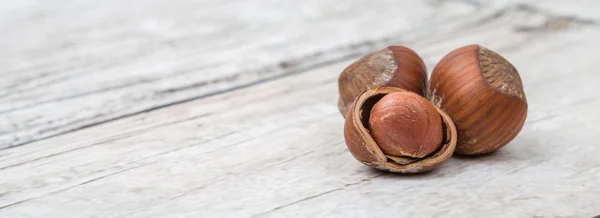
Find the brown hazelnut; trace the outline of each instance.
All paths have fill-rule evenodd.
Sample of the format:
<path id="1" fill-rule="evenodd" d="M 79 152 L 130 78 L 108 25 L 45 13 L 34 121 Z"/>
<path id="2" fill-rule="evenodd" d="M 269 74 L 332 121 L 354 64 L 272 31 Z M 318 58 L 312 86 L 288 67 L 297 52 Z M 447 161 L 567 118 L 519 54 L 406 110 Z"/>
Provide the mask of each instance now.
<path id="1" fill-rule="evenodd" d="M 415 173 L 428 171 L 440 165 L 453 154 L 456 143 L 456 130 L 450 117 L 445 113 L 422 97 L 406 90 L 394 87 L 377 87 L 361 93 L 350 107 L 345 121 L 344 132 L 345 141 L 349 150 L 356 159 L 364 164 L 378 169 L 402 173 Z"/>
<path id="2" fill-rule="evenodd" d="M 340 75 L 338 81 L 339 94 L 338 107 L 343 117 L 346 116 L 348 108 L 354 101 L 359 94 L 366 90 L 381 86 L 387 86 L 398 87 L 425 96 L 427 80 L 427 74 L 425 65 L 422 59 L 412 50 L 403 46 L 390 46 L 381 50 L 374 52 L 359 59 L 347 67 Z"/>
<path id="3" fill-rule="evenodd" d="M 438 107 L 448 113 L 455 123 L 458 133 L 456 153 L 471 155 L 482 154 L 492 152 L 504 146 L 514 139 L 523 127 L 527 114 L 527 102 L 521 79 L 518 72 L 513 65 L 500 55 L 484 47 L 477 45 L 470 45 L 455 50 L 446 55 L 433 70 L 429 86 L 429 99 Z"/>
<path id="4" fill-rule="evenodd" d="M 412 92 L 393 92 L 384 96 L 372 107 L 369 120 L 369 128 L 374 139 L 385 154 L 396 156 L 405 156 L 415 158 L 422 158 L 438 150 L 441 145 L 442 139 L 442 128 L 441 117 L 434 106 L 424 98 Z"/>

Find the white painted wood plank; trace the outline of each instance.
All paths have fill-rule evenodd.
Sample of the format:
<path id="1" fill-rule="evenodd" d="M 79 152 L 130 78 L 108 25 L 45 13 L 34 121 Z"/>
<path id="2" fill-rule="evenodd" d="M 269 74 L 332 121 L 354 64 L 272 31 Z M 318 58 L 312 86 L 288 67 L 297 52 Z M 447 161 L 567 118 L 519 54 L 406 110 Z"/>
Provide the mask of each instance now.
<path id="1" fill-rule="evenodd" d="M 599 54 L 592 52 L 600 48 L 596 42 L 600 34 L 599 27 L 573 24 L 561 29 L 543 28 L 549 16 L 513 7 L 491 20 L 453 34 L 425 37 L 411 45 L 424 56 L 429 67 L 451 49 L 469 43 L 480 43 L 498 51 L 512 61 L 521 72 L 529 102 L 530 114 L 522 133 L 507 147 L 492 155 L 479 158 L 453 158 L 439 169 L 427 174 L 412 176 L 399 176 L 373 171 L 354 160 L 343 145 L 342 120 L 335 107 L 337 74 L 350 62 L 345 62 L 250 87 L 158 110 L 24 146 L 0 151 L 0 217 L 183 217 L 228 217 L 351 216 L 355 217 L 400 216 L 432 217 L 437 216 L 478 217 L 537 216 L 590 217 L 598 213 L 596 205 L 600 205 L 600 150 L 596 135 L 600 128 L 598 85 L 600 77 L 595 71 Z M 538 26 L 537 31 L 518 31 L 522 25 Z"/>
<path id="2" fill-rule="evenodd" d="M 597 12 L 600 7 L 600 2 L 595 0 L 580 0 L 576 1 L 564 0 L 545 0 L 543 1 L 531 1 L 528 3 L 538 8 L 551 12 L 559 16 L 574 17 L 581 19 L 588 20 L 592 22 L 598 23 L 600 20 L 600 13 Z"/>
<path id="3" fill-rule="evenodd" d="M 442 26 L 452 27 L 471 18 L 470 13 L 476 10 L 476 6 L 463 2 L 405 1 L 288 1 L 284 2 L 271 0 L 251 1 L 230 0 L 216 1 L 122 1 L 118 0 L 98 1 L 19 1 L 5 0 L 0 2 L 0 26 L 4 33 L 0 37 L 0 119 L 0 149 L 19 145 L 175 103 L 209 95 L 259 81 L 308 69 L 333 61 L 338 61 L 370 51 L 391 40 L 397 42 L 414 41 L 422 36 L 424 30 Z M 489 8 L 497 7 L 492 3 Z"/>

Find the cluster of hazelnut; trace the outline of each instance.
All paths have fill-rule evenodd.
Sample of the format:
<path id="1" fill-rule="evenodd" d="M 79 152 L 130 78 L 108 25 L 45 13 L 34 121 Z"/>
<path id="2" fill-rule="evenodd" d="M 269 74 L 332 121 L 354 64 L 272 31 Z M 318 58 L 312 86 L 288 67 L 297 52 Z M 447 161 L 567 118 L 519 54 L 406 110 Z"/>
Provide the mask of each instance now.
<path id="1" fill-rule="evenodd" d="M 527 114 L 527 102 L 520 77 L 513 65 L 500 55 L 484 47 L 477 45 L 470 45 L 451 51 L 435 67 L 428 83 L 426 67 L 419 55 L 412 50 L 402 46 L 390 46 L 361 58 L 346 68 L 339 77 L 339 100 L 338 104 L 341 114 L 345 117 L 344 134 L 346 145 L 354 157 L 362 163 L 378 169 L 401 173 L 415 173 L 428 171 L 442 164 L 454 153 L 465 155 L 478 155 L 492 152 L 504 146 L 514 139 L 523 127 Z"/>

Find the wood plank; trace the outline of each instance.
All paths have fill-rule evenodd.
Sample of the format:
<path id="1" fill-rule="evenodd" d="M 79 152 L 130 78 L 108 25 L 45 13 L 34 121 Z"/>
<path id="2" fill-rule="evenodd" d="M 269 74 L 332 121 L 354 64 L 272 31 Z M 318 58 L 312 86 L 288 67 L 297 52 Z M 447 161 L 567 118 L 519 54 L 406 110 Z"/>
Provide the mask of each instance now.
<path id="1" fill-rule="evenodd" d="M 7 33 L 0 36 L 0 76 L 0 117 L 0 149 L 19 145 L 178 103 L 216 94 L 255 83 L 355 57 L 389 42 L 414 41 L 435 27 L 444 26 L 451 28 L 470 19 L 475 6 L 464 2 L 441 3 L 422 1 L 396 1 L 392 8 L 387 1 L 294 1 L 283 4 L 279 1 L 264 0 L 251 2 L 236 0 L 212 1 L 86 1 L 1 1 L 0 8 L 6 8 L 1 14 L 0 27 Z"/>
<path id="2" fill-rule="evenodd" d="M 600 21 L 600 14 L 597 9 L 600 7 L 600 2 L 593 0 L 582 0 L 575 2 L 567 0 L 548 0 L 544 1 L 533 1 L 529 2 L 529 4 L 541 10 L 547 11 L 554 14 L 558 17 L 573 17 L 571 18 L 586 20 L 590 22 L 599 23 Z"/>
<path id="3" fill-rule="evenodd" d="M 600 48 L 596 42 L 600 34 L 598 27 L 574 22 L 564 28 L 541 28 L 553 17 L 525 8 L 512 7 L 492 12 L 492 19 L 463 27 L 461 32 L 425 36 L 411 45 L 424 56 L 429 68 L 450 49 L 469 43 L 481 43 L 506 56 L 521 72 L 529 102 L 530 115 L 522 133 L 509 146 L 493 155 L 477 158 L 453 158 L 446 164 L 431 173 L 412 176 L 400 176 L 374 171 L 356 162 L 347 151 L 342 140 L 342 119 L 335 106 L 337 74 L 350 62 L 342 62 L 284 78 L 138 115 L 20 147 L 0 151 L 0 217 L 89 217 L 93 216 L 114 217 L 284 217 L 296 215 L 372 217 L 377 216 L 437 216 L 480 217 L 535 216 L 592 217 L 600 203 L 600 163 L 597 157 L 600 153 L 596 134 L 600 120 L 597 82 L 600 78 L 594 69 L 599 54 L 592 52 Z M 539 31 L 528 31 L 521 27 L 538 27 Z"/>

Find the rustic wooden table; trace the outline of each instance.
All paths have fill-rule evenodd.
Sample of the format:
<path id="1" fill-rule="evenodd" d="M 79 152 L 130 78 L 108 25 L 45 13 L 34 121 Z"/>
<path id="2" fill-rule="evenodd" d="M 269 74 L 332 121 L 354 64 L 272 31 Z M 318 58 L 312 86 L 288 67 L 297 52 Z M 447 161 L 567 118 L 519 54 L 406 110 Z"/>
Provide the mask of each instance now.
<path id="1" fill-rule="evenodd" d="M 600 214 L 600 87 L 600 1 L 532 0 L 495 2 L 474 0 L 382 1 L 353 0 L 345 1 L 202 0 L 198 1 L 84 1 L 0 0 L 0 217 L 391 217 L 591 217 Z M 344 145 L 342 131 L 343 120 L 337 110 L 337 77 L 343 68 L 360 56 L 391 44 L 401 44 L 413 48 L 423 56 L 429 71 L 444 54 L 457 47 L 476 43 L 503 54 L 521 73 L 529 103 L 529 116 L 522 132 L 512 143 L 495 154 L 476 158 L 453 158 L 446 164 L 430 173 L 410 176 L 396 175 L 374 171 L 354 160 Z"/>

